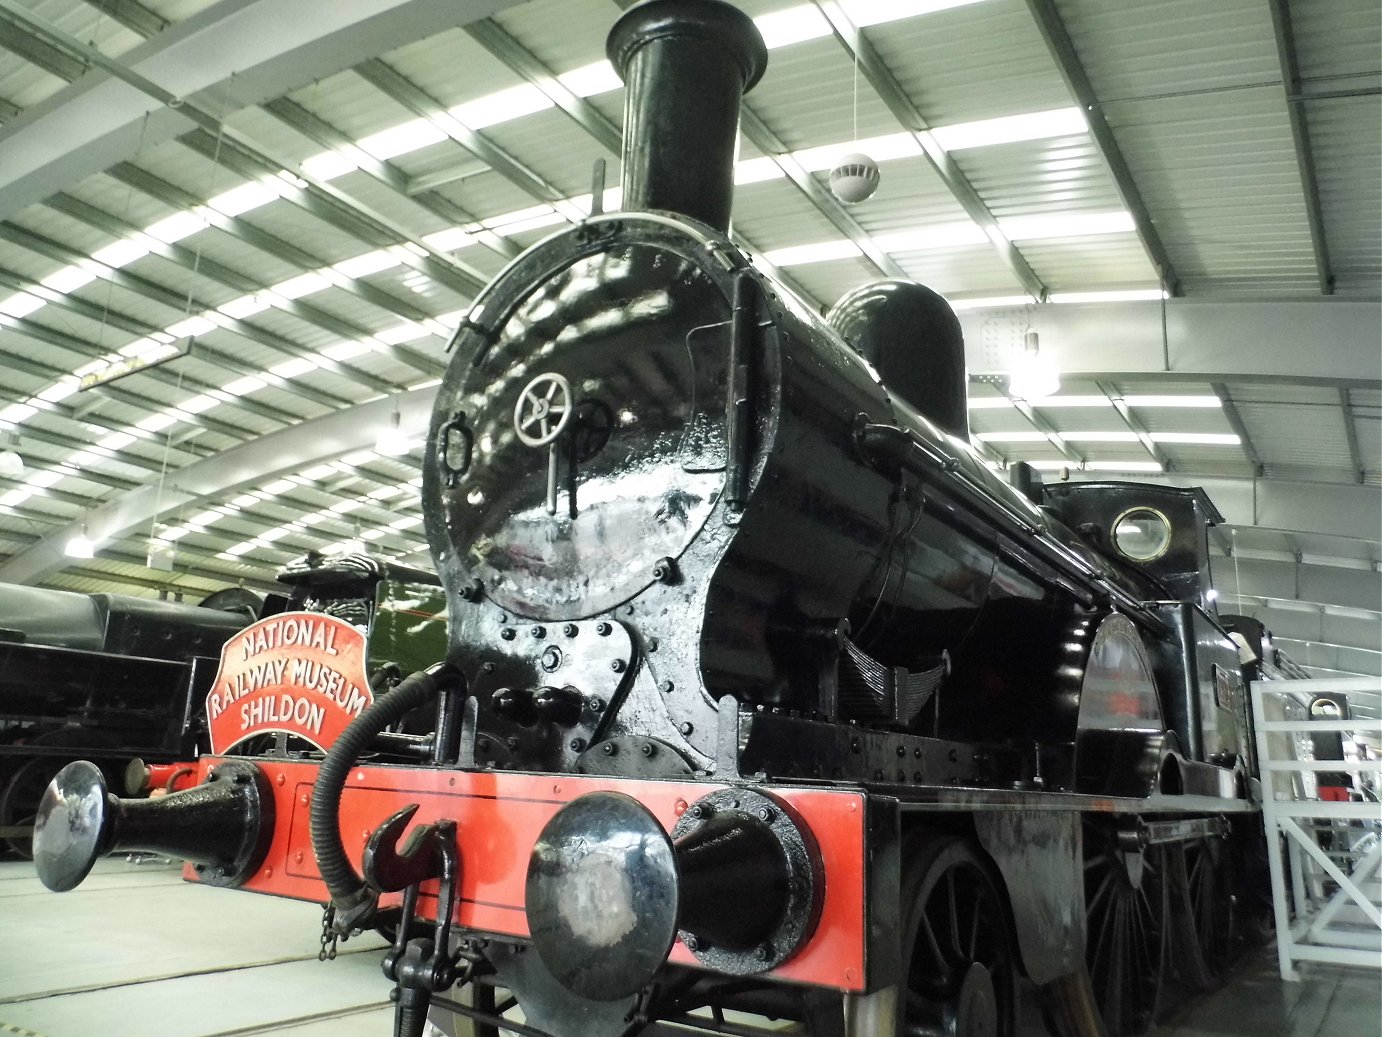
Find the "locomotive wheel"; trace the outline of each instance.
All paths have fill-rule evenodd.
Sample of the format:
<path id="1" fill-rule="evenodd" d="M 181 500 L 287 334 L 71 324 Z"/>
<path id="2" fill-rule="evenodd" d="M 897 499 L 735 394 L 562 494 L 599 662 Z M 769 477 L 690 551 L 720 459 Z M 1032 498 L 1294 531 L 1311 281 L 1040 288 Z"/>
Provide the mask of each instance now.
<path id="1" fill-rule="evenodd" d="M 1121 848 L 1113 827 L 1096 821 L 1087 821 L 1084 830 L 1084 872 L 1086 911 L 1086 963 L 1098 1009 L 1109 1037 L 1133 1037 L 1146 1031 L 1154 1020 L 1168 955 L 1167 891 L 1164 850 L 1156 845 L 1131 855 Z"/>
<path id="2" fill-rule="evenodd" d="M 434 1005 L 427 1014 L 427 1019 L 437 1032 L 449 1037 L 500 1037 L 499 1026 L 478 1022 L 438 1005 Z M 447 994 L 463 1004 L 506 1018 L 503 1013 L 512 1010 L 517 1004 L 506 989 L 503 997 L 496 996 L 496 991 L 487 983 L 471 983 L 456 994 Z"/>
<path id="3" fill-rule="evenodd" d="M 1215 838 L 1202 838 L 1187 842 L 1169 851 L 1170 916 L 1173 922 L 1178 976 L 1187 984 L 1201 990 L 1211 990 L 1219 985 L 1231 961 L 1235 934 L 1236 896 L 1224 840 Z"/>
<path id="4" fill-rule="evenodd" d="M 53 758 L 40 757 L 28 761 L 18 768 L 6 783 L 0 795 L 0 827 L 33 827 L 38 803 L 55 771 Z M 32 860 L 32 833 L 24 835 L 9 835 L 4 838 L 4 845 L 14 854 L 24 860 Z M 58 770 L 63 761 L 58 761 Z"/>
<path id="5" fill-rule="evenodd" d="M 0 826 L 32 827 L 36 816 L 38 803 L 52 778 L 63 766 L 84 754 L 85 750 L 109 747 L 113 740 L 107 735 L 81 727 L 71 726 L 48 730 L 31 738 L 28 743 L 37 746 L 73 748 L 75 752 L 70 759 L 57 756 L 16 757 L 17 765 L 0 790 Z M 2 844 L 22 859 L 32 859 L 32 835 L 5 837 Z M 114 777 L 107 772 L 107 779 Z"/>
<path id="6" fill-rule="evenodd" d="M 1012 1037 L 1016 1025 L 1016 961 L 1006 901 L 989 868 L 970 841 L 952 836 L 939 836 L 922 846 L 904 881 L 902 904 L 908 905 L 900 963 L 903 987 L 898 1001 L 896 1037 Z"/>

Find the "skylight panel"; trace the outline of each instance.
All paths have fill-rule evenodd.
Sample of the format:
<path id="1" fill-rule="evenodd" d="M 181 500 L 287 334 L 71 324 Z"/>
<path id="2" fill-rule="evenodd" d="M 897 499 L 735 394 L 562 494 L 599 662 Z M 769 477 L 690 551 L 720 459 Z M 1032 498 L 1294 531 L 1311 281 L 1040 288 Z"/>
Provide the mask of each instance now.
<path id="1" fill-rule="evenodd" d="M 272 496 L 280 495 L 291 490 L 295 485 L 290 479 L 282 478 L 265 485 L 262 489 L 262 493 Z"/>
<path id="2" fill-rule="evenodd" d="M 475 237 L 460 227 L 454 227 L 425 236 L 422 240 L 429 246 L 439 251 L 445 252 L 456 251 L 475 243 Z"/>
<path id="3" fill-rule="evenodd" d="M 334 361 L 346 361 L 372 351 L 377 348 L 378 343 L 353 340 L 335 344 L 320 351 L 324 357 Z"/>
<path id="4" fill-rule="evenodd" d="M 90 283 L 96 279 L 96 275 L 77 265 L 69 265 L 43 279 L 40 283 L 51 290 L 66 294 L 74 291 Z"/>
<path id="5" fill-rule="evenodd" d="M 333 269 L 346 277 L 359 278 L 393 268 L 401 264 L 401 259 L 390 249 L 379 249 L 336 263 Z"/>
<path id="6" fill-rule="evenodd" d="M 216 328 L 216 324 L 202 315 L 193 315 L 168 327 L 167 332 L 177 338 L 204 334 Z"/>
<path id="7" fill-rule="evenodd" d="M 322 181 L 329 181 L 359 168 L 357 162 L 347 154 L 333 150 L 312 156 L 302 162 L 300 168 L 311 177 Z"/>
<path id="8" fill-rule="evenodd" d="M 971 436 L 975 440 L 982 443 L 1043 443 L 1048 441 L 1048 437 L 1042 432 L 1033 430 L 1022 430 L 1007 432 L 975 433 Z"/>
<path id="9" fill-rule="evenodd" d="M 449 114 L 473 131 L 555 107 L 554 101 L 534 85 L 525 83 L 449 108 Z"/>
<path id="10" fill-rule="evenodd" d="M 160 431 L 174 424 L 179 420 L 177 416 L 170 412 L 161 412 L 144 417 L 137 422 L 135 427 L 143 431 L 152 433 Z"/>
<path id="11" fill-rule="evenodd" d="M 1222 403 L 1216 395 L 1125 395 L 1124 400 L 1130 408 L 1193 408 L 1218 409 L 1222 407 Z"/>
<path id="12" fill-rule="evenodd" d="M 240 397 L 263 387 L 267 384 L 261 378 L 250 375 L 233 381 L 223 386 L 221 391 L 233 397 Z"/>
<path id="13" fill-rule="evenodd" d="M 910 18 L 974 4 L 982 0 L 842 0 L 841 6 L 852 22 L 859 28 Z"/>
<path id="14" fill-rule="evenodd" d="M 296 357 L 269 368 L 270 374 L 280 378 L 291 379 L 316 369 L 318 365 L 311 359 L 304 357 Z"/>
<path id="15" fill-rule="evenodd" d="M 309 469 L 302 473 L 305 478 L 314 481 L 319 481 L 330 477 L 335 474 L 335 468 L 330 464 L 320 464 Z"/>
<path id="16" fill-rule="evenodd" d="M 446 133 L 428 119 L 416 119 L 384 130 L 361 139 L 358 144 L 361 149 L 376 159 L 383 161 L 448 139 Z"/>
<path id="17" fill-rule="evenodd" d="M 191 530 L 185 526 L 174 526 L 163 529 L 157 536 L 158 539 L 167 542 L 175 542 L 189 534 Z"/>
<path id="18" fill-rule="evenodd" d="M 385 329 L 377 333 L 374 337 L 387 345 L 396 345 L 429 336 L 431 332 L 424 326 L 410 321 L 406 321 L 390 328 Z"/>
<path id="19" fill-rule="evenodd" d="M 910 133 L 900 132 L 870 138 L 848 141 L 801 150 L 792 153 L 792 157 L 808 171 L 822 171 L 834 168 L 845 155 L 861 151 L 878 162 L 918 156 L 922 154 L 921 146 Z"/>
<path id="20" fill-rule="evenodd" d="M 1154 432 L 1149 435 L 1153 442 L 1170 444 L 1199 445 L 1238 446 L 1242 443 L 1238 435 L 1229 433 Z"/>
<path id="21" fill-rule="evenodd" d="M 168 244 L 173 244 L 207 227 L 207 221 L 195 211 L 184 211 L 176 213 L 145 228 L 145 233 Z"/>
<path id="22" fill-rule="evenodd" d="M 1061 436 L 1069 442 L 1096 443 L 1134 443 L 1142 441 L 1134 431 L 1119 431 L 1062 432 Z"/>
<path id="23" fill-rule="evenodd" d="M 858 257 L 862 254 L 858 246 L 846 239 L 829 241 L 770 250 L 762 257 L 776 266 L 794 266 L 826 261 Z"/>
<path id="24" fill-rule="evenodd" d="M 1096 471 L 1131 472 L 1151 472 L 1158 473 L 1163 471 L 1162 465 L 1158 462 L 1149 460 L 1147 461 L 1087 461 L 1084 466 L 1085 470 Z"/>
<path id="25" fill-rule="evenodd" d="M 65 376 L 42 390 L 32 398 L 48 403 L 57 403 L 78 391 L 80 383 L 77 378 L 70 376 Z"/>
<path id="26" fill-rule="evenodd" d="M 271 290 L 286 299 L 291 300 L 326 289 L 332 286 L 332 281 L 320 272 L 310 271 L 274 285 Z"/>
<path id="27" fill-rule="evenodd" d="M 129 433 L 121 431 L 113 433 L 97 441 L 97 446 L 111 450 L 119 450 L 135 441 L 136 437 Z"/>
<path id="28" fill-rule="evenodd" d="M 220 401 L 208 394 L 201 394 L 184 401 L 178 405 L 178 409 L 191 415 L 200 414 L 218 405 Z"/>
<path id="29" fill-rule="evenodd" d="M 1112 403 L 1107 397 L 1100 395 L 1054 395 L 1036 401 L 1032 401 L 1032 405 L 1039 409 L 1070 408 L 1090 408 L 1095 409 L 1113 407 Z"/>
<path id="30" fill-rule="evenodd" d="M 131 263 L 151 252 L 150 241 L 141 234 L 115 242 L 92 253 L 92 259 L 112 268 L 120 268 Z"/>
<path id="31" fill-rule="evenodd" d="M 974 121 L 933 128 L 931 132 L 938 143 L 948 151 L 1086 133 L 1088 128 L 1084 115 L 1078 107 L 1063 108 Z"/>
<path id="32" fill-rule="evenodd" d="M 40 489 L 49 488 L 60 482 L 67 477 L 67 473 L 52 469 L 36 472 L 25 480 L 25 484 L 30 487 Z"/>
<path id="33" fill-rule="evenodd" d="M 987 239 L 982 229 L 977 224 L 970 222 L 957 222 L 920 227 L 909 230 L 873 236 L 875 243 L 886 252 L 899 253 L 982 244 L 986 243 Z"/>
<path id="34" fill-rule="evenodd" d="M 348 499 L 336 503 L 331 506 L 327 510 L 333 514 L 345 514 L 359 509 L 363 504 L 360 500 Z M 370 457 L 374 456 L 373 451 L 369 451 Z"/>
<path id="35" fill-rule="evenodd" d="M 958 312 L 979 309 L 1019 307 L 1033 304 L 1033 298 L 1024 294 L 1014 296 L 990 297 L 980 297 L 964 299 L 954 299 L 948 300 L 952 309 Z"/>
<path id="36" fill-rule="evenodd" d="M 785 174 L 781 168 L 772 157 L 767 156 L 738 162 L 735 167 L 734 174 L 734 182 L 736 186 L 740 186 L 783 178 Z"/>
<path id="37" fill-rule="evenodd" d="M 263 206 L 280 198 L 280 192 L 262 181 L 251 181 L 217 195 L 208 201 L 207 206 L 225 215 L 233 217 Z"/>
<path id="38" fill-rule="evenodd" d="M 269 297 L 256 293 L 232 300 L 218 307 L 218 311 L 228 317 L 235 319 L 243 319 L 269 309 L 272 303 Z"/>
<path id="39" fill-rule="evenodd" d="M 15 425 L 22 423 L 37 413 L 37 408 L 27 403 L 12 403 L 0 409 L 0 423 Z"/>
<path id="40" fill-rule="evenodd" d="M 810 40 L 829 36 L 832 32 L 830 24 L 818 8 L 810 4 L 803 4 L 756 17 L 754 21 L 769 50 L 775 49 Z"/>
<path id="41" fill-rule="evenodd" d="M 1130 213 L 1123 211 L 1096 213 L 1056 213 L 1001 219 L 997 222 L 1001 230 L 1013 241 L 1032 240 L 1055 240 L 1063 238 L 1088 236 L 1135 231 L 1135 225 Z"/>
<path id="42" fill-rule="evenodd" d="M 34 495 L 31 491 L 26 489 L 18 488 L 8 491 L 0 496 L 0 506 L 3 506 L 12 508 L 22 503 Z"/>
<path id="43" fill-rule="evenodd" d="M 588 97 L 618 89 L 623 85 L 609 61 L 602 60 L 563 73 L 557 77 L 560 83 L 578 97 Z"/>
<path id="44" fill-rule="evenodd" d="M 20 292 L 0 301 L 0 312 L 16 318 L 23 318 L 46 305 L 45 301 L 39 297 L 26 292 Z"/>
<path id="45" fill-rule="evenodd" d="M 1122 302 L 1159 301 L 1167 298 L 1167 293 L 1157 288 L 1150 289 L 1093 291 L 1088 292 L 1054 293 L 1047 300 L 1054 304 L 1080 304 Z"/>

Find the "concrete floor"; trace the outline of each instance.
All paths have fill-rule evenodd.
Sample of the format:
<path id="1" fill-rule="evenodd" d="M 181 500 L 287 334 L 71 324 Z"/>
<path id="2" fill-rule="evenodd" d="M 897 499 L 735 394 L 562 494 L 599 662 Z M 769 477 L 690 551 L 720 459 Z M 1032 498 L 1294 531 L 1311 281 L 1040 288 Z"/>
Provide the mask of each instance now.
<path id="1" fill-rule="evenodd" d="M 291 1037 L 388 1037 L 392 1019 L 387 983 L 378 970 L 381 942 L 375 937 L 350 942 L 335 962 L 318 962 L 319 907 L 186 884 L 172 866 L 104 860 L 78 890 L 60 897 L 42 889 L 28 864 L 0 861 L 0 1037 L 249 1037 L 260 1033 Z M 1167 1014 L 1155 1037 L 1375 1037 L 1382 1034 L 1382 973 L 1320 966 L 1298 984 L 1279 980 L 1274 953 L 1259 952 L 1241 965 L 1228 985 L 1214 994 L 1185 1000 Z M 1022 1037 L 1040 1037 L 1045 1033 L 1035 1019 L 1026 1019 Z M 1183 996 L 1168 989 L 1168 999 L 1180 1002 Z"/>

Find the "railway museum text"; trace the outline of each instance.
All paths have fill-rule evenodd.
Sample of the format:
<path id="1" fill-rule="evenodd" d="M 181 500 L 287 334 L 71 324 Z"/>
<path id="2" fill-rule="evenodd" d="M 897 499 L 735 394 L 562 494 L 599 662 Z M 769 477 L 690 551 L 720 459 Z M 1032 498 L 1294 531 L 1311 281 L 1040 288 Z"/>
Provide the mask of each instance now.
<path id="1" fill-rule="evenodd" d="M 305 733 L 321 734 L 328 709 L 355 717 L 371 702 L 368 693 L 330 664 L 338 654 L 335 628 L 327 621 L 289 615 L 247 629 L 236 644 L 227 646 L 226 658 L 236 660 L 228 674 L 225 667 L 207 701 L 208 719 L 213 722 L 239 702 L 239 727 L 244 732 L 260 726 L 289 724 Z"/>

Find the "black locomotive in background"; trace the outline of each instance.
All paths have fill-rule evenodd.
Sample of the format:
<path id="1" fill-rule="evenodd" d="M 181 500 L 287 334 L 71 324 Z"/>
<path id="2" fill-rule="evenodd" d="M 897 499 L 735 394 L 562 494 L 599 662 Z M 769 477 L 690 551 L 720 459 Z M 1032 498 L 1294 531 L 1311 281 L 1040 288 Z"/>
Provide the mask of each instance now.
<path id="1" fill-rule="evenodd" d="M 1240 851 L 1259 839 L 1248 701 L 1236 651 L 1210 601 L 1207 529 L 1220 518 L 1201 490 L 1114 482 L 1043 485 L 1029 467 L 994 473 L 969 446 L 960 327 L 944 300 L 921 286 L 891 280 L 849 293 L 822 320 L 759 269 L 728 235 L 740 96 L 763 74 L 767 52 L 750 18 L 719 0 L 649 0 L 618 19 L 607 52 L 626 83 L 624 212 L 597 215 L 530 248 L 481 293 L 453 341 L 424 460 L 423 509 L 450 622 L 445 657 L 380 698 L 324 756 L 201 761 L 206 782 L 164 816 L 238 818 L 237 838 L 213 840 L 192 823 L 182 847 L 223 885 L 330 900 L 324 931 L 339 935 L 386 924 L 396 936 L 384 970 L 397 985 L 398 1033 L 419 1034 L 428 1003 L 477 1018 L 481 1034 L 499 1032 L 515 1000 L 532 1035 L 623 1037 L 667 1020 L 717 1033 L 756 1033 L 722 1017 L 735 1008 L 796 1020 L 813 1037 L 1013 1034 L 1021 976 L 1035 984 L 1054 1030 L 1117 1037 L 1149 1027 L 1171 957 L 1180 980 L 1207 986 L 1222 972 L 1250 897 Z M 103 848 L 137 844 L 159 815 L 109 801 L 88 774 L 64 772 L 46 801 L 56 887 Z M 297 837 L 292 781 L 312 782 L 310 831 L 321 879 L 279 865 Z M 361 766 L 399 743 L 383 733 L 405 716 L 430 720 L 414 756 Z M 457 980 L 475 988 L 468 1007 L 442 997 Z M 430 820 L 397 846 L 419 807 Z"/>
<path id="2" fill-rule="evenodd" d="M 278 574 L 283 589 L 262 594 L 235 587 L 216 592 L 197 604 L 113 594 L 86 594 L 14 585 L 0 586 L 0 843 L 9 853 L 28 857 L 37 802 L 54 774 L 72 759 L 96 760 L 111 784 L 141 793 L 150 777 L 145 766 L 188 760 L 206 749 L 205 703 L 225 641 L 255 619 L 287 610 L 306 608 L 331 612 L 370 631 L 371 678 L 383 688 L 436 651 L 442 638 L 431 616 L 441 608 L 434 575 L 364 555 L 325 556 L 315 552 Z M 156 787 L 171 772 L 160 768 Z"/>

